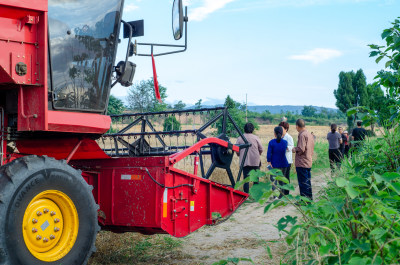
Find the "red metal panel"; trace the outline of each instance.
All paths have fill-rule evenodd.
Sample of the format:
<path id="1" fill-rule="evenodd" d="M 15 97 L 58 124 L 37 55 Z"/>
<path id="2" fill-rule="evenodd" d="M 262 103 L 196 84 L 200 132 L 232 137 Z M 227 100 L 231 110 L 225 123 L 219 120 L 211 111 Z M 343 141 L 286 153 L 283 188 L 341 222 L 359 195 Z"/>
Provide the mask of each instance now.
<path id="1" fill-rule="evenodd" d="M 47 0 L 19 1 L 12 0 L 5 3 L 0 3 L 0 23 L 1 27 L 0 36 L 0 83 L 10 85 L 4 86 L 0 89 L 18 89 L 19 93 L 18 104 L 18 130 L 23 131 L 47 130 L 47 32 Z M 26 74 L 17 75 L 17 64 L 26 64 Z"/>
<path id="2" fill-rule="evenodd" d="M 97 159 L 110 159 L 98 145 L 94 140 L 90 139 L 68 138 L 64 139 L 60 138 L 51 138 L 47 139 L 41 139 L 23 140 L 19 140 L 15 142 L 18 149 L 20 153 L 28 155 L 36 155 L 41 156 L 45 155 L 59 159 L 66 159 L 71 153 L 79 142 L 81 142 L 80 146 L 76 151 L 71 158 L 76 160 Z"/>
<path id="3" fill-rule="evenodd" d="M 98 114 L 86 113 L 82 113 L 59 111 L 48 111 L 48 131 L 57 131 L 79 133 L 86 133 L 103 134 L 109 130 L 111 123 L 111 118 L 108 116 Z"/>
<path id="4" fill-rule="evenodd" d="M 47 11 L 48 9 L 48 1 L 46 0 L 6 0 L 8 1 L 4 1 L 0 2 L 0 6 L 2 5 L 6 6 L 24 8 L 22 9 L 27 9 L 43 11 Z"/>
<path id="5" fill-rule="evenodd" d="M 211 217 L 213 212 L 218 212 L 223 217 L 230 215 L 241 205 L 248 196 L 247 194 L 196 176 L 180 170 L 169 167 L 169 157 L 133 157 L 131 158 L 119 158 L 104 160 L 71 161 L 74 166 L 88 172 L 96 172 L 99 178 L 97 183 L 99 196 L 97 200 L 100 206 L 99 221 L 106 229 L 117 231 L 138 231 L 146 233 L 159 233 L 163 231 L 177 237 L 185 236 L 206 224 L 214 223 Z M 158 184 L 147 174 L 146 169 L 151 174 Z M 165 185 L 171 188 L 165 188 L 160 185 Z"/>

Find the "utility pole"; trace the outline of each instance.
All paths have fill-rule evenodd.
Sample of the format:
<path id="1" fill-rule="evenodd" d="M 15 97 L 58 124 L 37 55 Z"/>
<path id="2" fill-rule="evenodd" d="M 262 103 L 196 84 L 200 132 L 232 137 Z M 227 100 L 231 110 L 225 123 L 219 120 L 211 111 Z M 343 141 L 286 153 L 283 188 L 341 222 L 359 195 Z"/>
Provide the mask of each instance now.
<path id="1" fill-rule="evenodd" d="M 248 122 L 247 111 L 247 92 L 246 94 L 246 116 L 245 114 L 246 120 L 246 124 Z"/>

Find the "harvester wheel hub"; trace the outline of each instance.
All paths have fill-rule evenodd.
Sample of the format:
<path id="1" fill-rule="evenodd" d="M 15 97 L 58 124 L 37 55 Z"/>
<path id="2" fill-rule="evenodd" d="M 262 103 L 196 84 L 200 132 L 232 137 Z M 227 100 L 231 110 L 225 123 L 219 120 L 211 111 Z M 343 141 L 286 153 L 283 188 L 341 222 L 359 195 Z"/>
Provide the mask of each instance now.
<path id="1" fill-rule="evenodd" d="M 53 190 L 47 190 L 39 194 L 33 198 L 27 207 L 24 216 L 22 227 L 24 240 L 27 247 L 31 254 L 42 261 L 51 262 L 59 260 L 63 257 L 70 251 L 76 240 L 78 233 L 79 224 L 77 211 L 71 199 L 65 194 L 59 191 Z"/>

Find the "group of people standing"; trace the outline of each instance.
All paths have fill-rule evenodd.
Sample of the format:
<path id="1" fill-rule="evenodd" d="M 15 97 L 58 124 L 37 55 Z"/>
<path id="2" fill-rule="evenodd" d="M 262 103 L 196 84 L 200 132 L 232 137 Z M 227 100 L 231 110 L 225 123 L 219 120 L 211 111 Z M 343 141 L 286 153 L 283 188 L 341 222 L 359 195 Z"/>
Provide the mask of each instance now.
<path id="1" fill-rule="evenodd" d="M 286 121 L 282 121 L 278 126 L 274 128 L 274 134 L 275 138 L 268 142 L 267 157 L 267 169 L 275 168 L 281 170 L 285 178 L 290 182 L 290 170 L 293 163 L 293 154 L 295 154 L 295 165 L 300 191 L 300 195 L 308 198 L 312 200 L 311 175 L 312 157 L 314 150 L 314 136 L 306 130 L 304 119 L 298 119 L 296 122 L 296 129 L 298 132 L 298 140 L 296 148 L 292 137 L 289 133 L 289 125 Z M 254 128 L 253 124 L 247 123 L 244 127 L 245 134 L 244 135 L 251 145 L 248 151 L 248 154 L 244 163 L 243 172 L 244 178 L 248 177 L 250 171 L 260 169 L 261 165 L 261 161 L 260 157 L 264 150 L 261 141 L 257 136 L 253 134 Z M 289 194 L 289 190 L 281 189 L 279 198 Z M 244 184 L 244 192 L 249 193 L 249 183 Z M 243 139 L 239 138 L 236 144 L 244 144 Z M 243 159 L 244 149 L 240 153 L 240 162 Z M 285 184 L 282 182 L 277 182 L 282 186 Z"/>
<path id="2" fill-rule="evenodd" d="M 360 143 L 365 139 L 366 134 L 366 130 L 362 126 L 362 121 L 357 121 L 357 127 L 353 129 L 351 136 L 350 137 L 347 131 L 343 131 L 343 128 L 341 127 L 338 128 L 337 124 L 331 124 L 331 131 L 327 135 L 327 139 L 329 143 L 329 157 L 330 167 L 333 173 L 336 168 L 339 169 L 342 161 L 344 157 L 348 157 L 351 144 L 353 144 L 353 150 L 359 147 Z"/>

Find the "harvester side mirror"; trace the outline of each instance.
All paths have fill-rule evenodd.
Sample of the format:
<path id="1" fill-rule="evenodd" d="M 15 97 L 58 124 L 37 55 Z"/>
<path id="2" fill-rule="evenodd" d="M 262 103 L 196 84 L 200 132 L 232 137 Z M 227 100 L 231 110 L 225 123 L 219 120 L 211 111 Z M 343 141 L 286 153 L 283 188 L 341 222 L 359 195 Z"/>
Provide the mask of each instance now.
<path id="1" fill-rule="evenodd" d="M 128 87 L 132 85 L 132 82 L 134 77 L 136 66 L 137 65 L 133 63 L 129 61 L 128 61 L 125 63 L 124 61 L 120 61 L 115 68 L 115 69 L 117 76 L 117 81 L 123 86 Z"/>
<path id="2" fill-rule="evenodd" d="M 172 25 L 173 35 L 175 40 L 180 40 L 183 35 L 183 23 L 184 19 L 183 14 L 182 0 L 174 0 L 172 12 Z"/>

